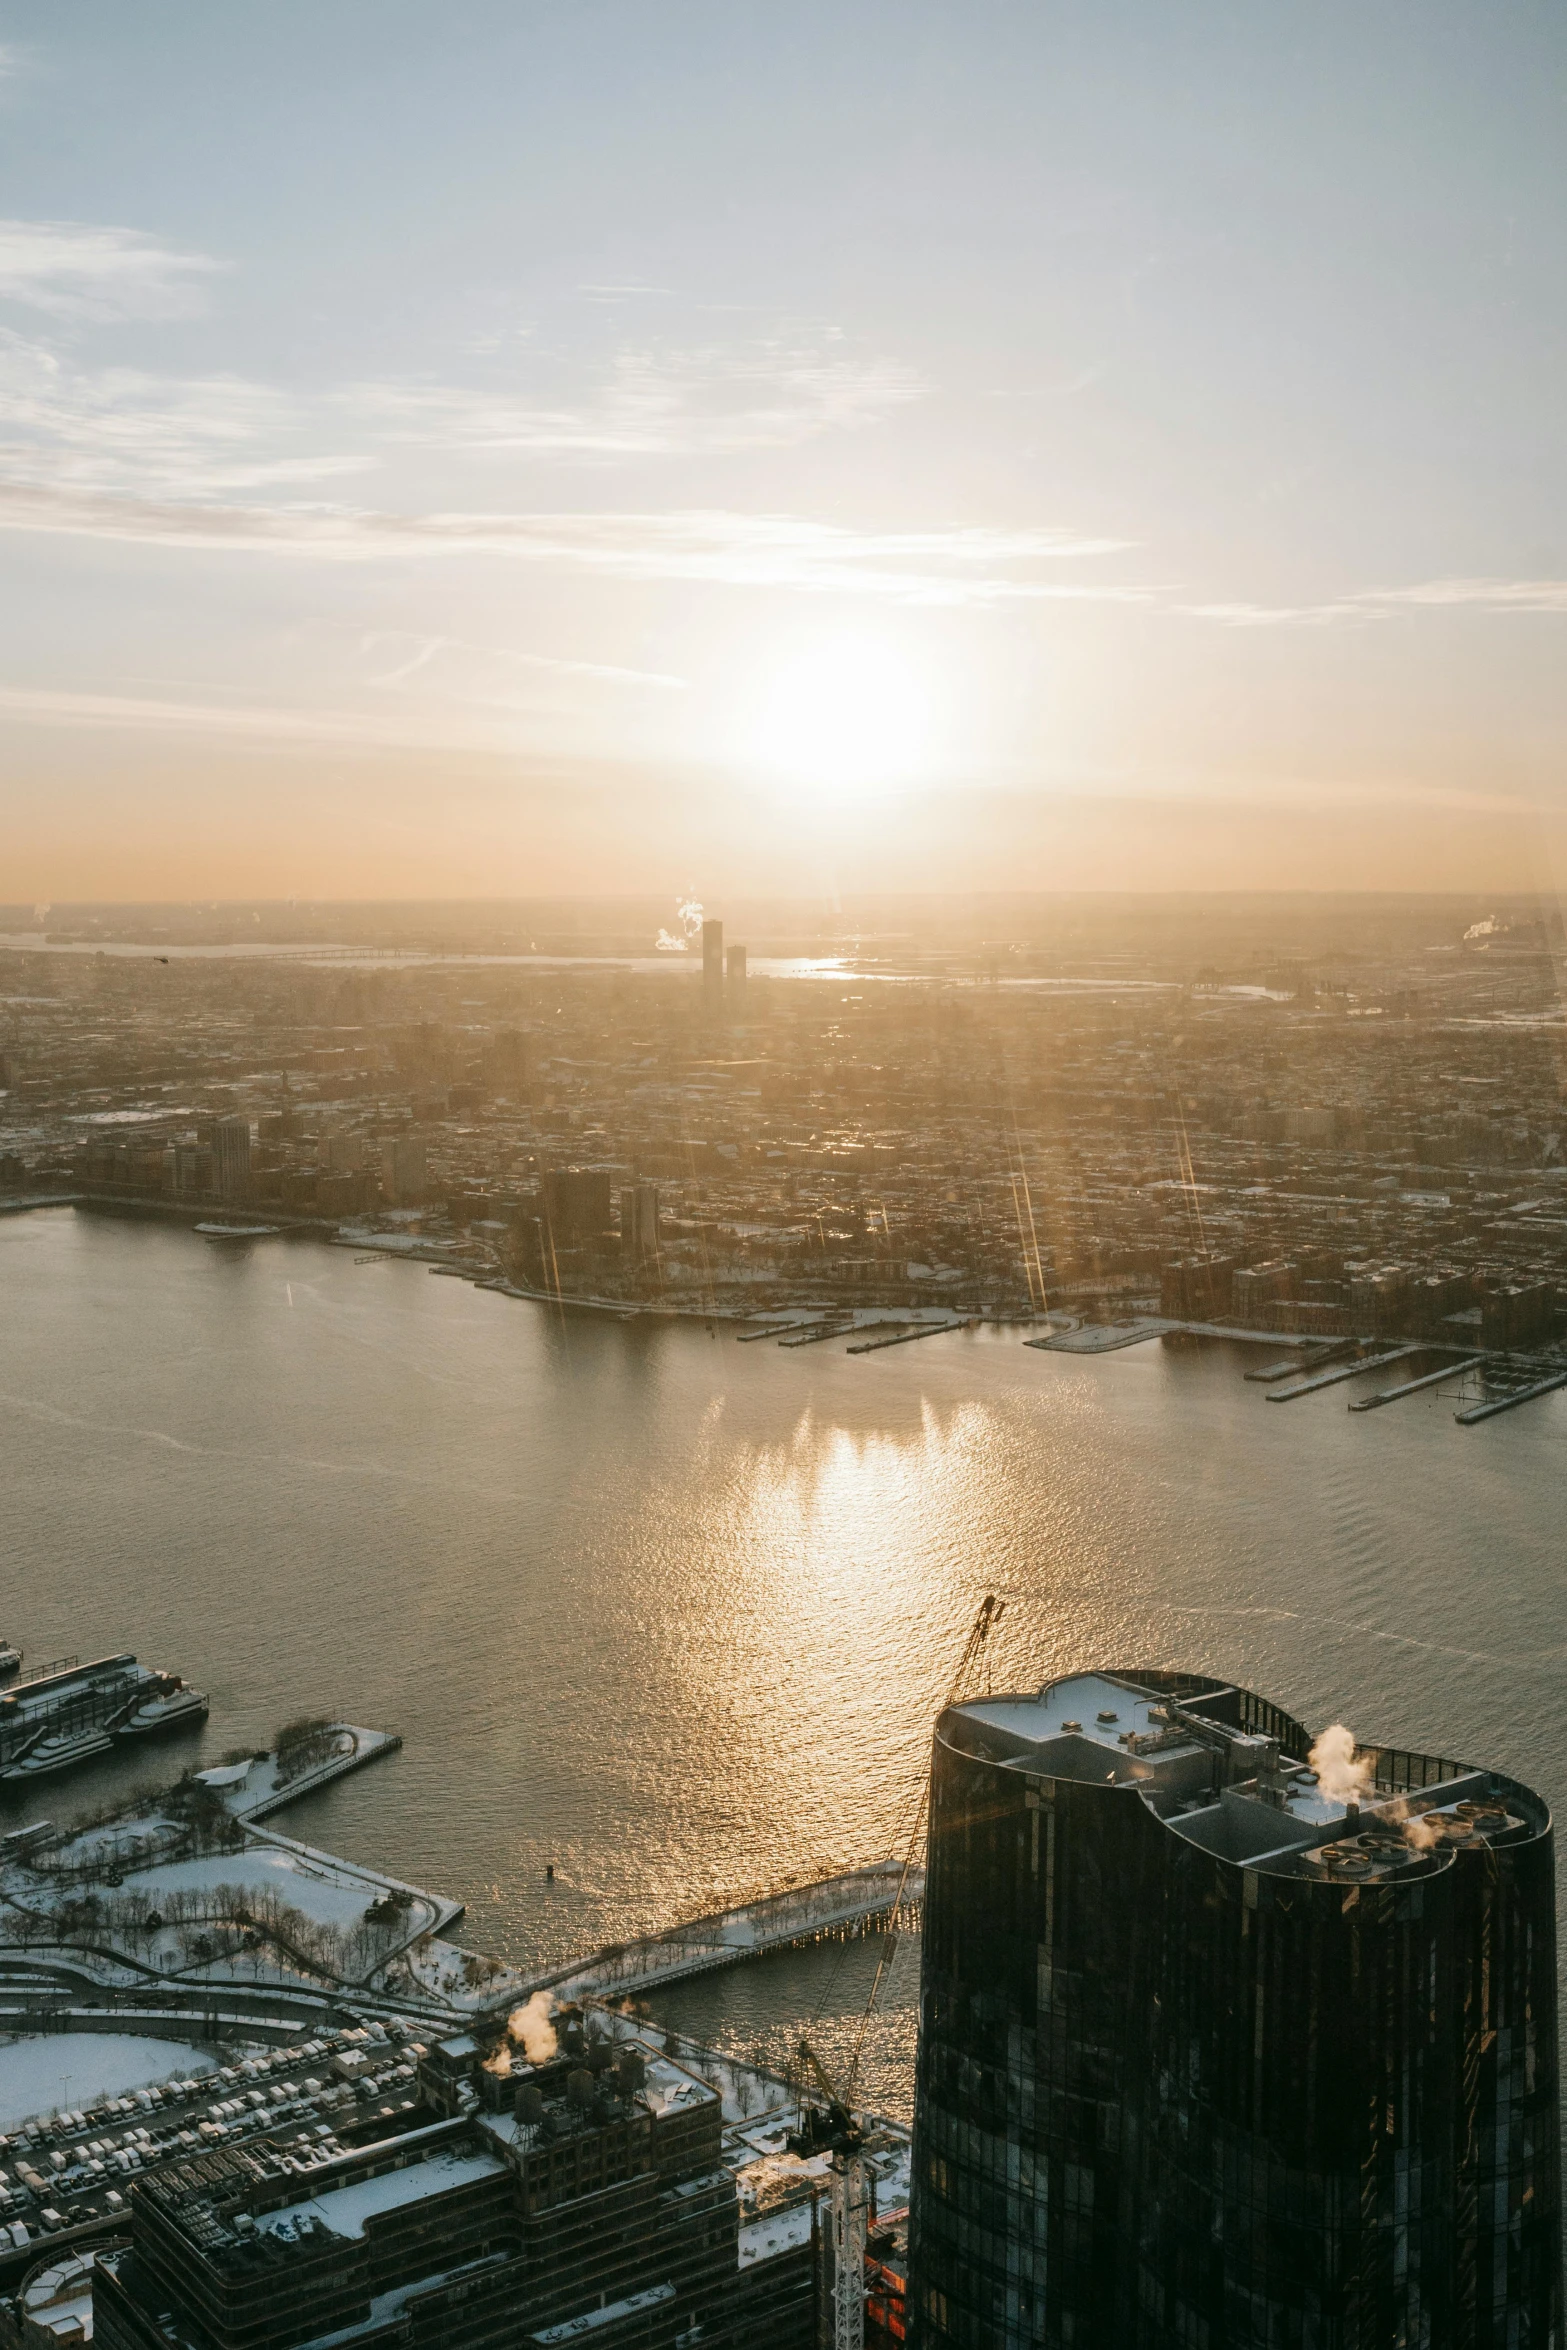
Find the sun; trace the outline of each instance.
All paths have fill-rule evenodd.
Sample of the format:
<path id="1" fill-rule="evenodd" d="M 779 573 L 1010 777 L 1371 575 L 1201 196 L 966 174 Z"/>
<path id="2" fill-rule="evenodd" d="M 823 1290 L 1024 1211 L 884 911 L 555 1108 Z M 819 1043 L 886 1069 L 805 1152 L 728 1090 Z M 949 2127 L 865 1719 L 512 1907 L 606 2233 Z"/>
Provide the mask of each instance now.
<path id="1" fill-rule="evenodd" d="M 879 638 L 837 635 L 804 647 L 778 666 L 761 695 L 750 730 L 755 756 L 794 783 L 834 796 L 891 785 L 914 777 L 927 763 L 932 720 L 931 695 L 913 662 L 895 646 Z"/>

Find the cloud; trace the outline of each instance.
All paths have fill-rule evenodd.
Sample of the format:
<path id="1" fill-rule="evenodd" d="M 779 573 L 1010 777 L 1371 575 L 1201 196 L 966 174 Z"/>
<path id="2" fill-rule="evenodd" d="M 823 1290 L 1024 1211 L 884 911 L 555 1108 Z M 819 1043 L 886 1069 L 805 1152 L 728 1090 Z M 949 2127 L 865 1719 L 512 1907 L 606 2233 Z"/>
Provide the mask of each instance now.
<path id="1" fill-rule="evenodd" d="M 230 704 L 0 685 L 0 718 L 52 727 L 66 725 L 92 729 L 396 750 L 516 749 L 517 731 L 506 722 L 529 714 L 518 706 L 476 705 L 472 717 L 455 710 L 374 715 L 358 711 Z M 499 718 L 486 718 L 485 709 L 499 710 Z"/>
<path id="2" fill-rule="evenodd" d="M 272 507 L 126 498 L 13 481 L 0 483 L 0 527 L 152 544 L 357 562 L 485 553 L 642 581 L 680 581 L 870 596 L 919 605 L 984 605 L 1017 600 L 1146 601 L 1156 592 L 1149 588 L 1037 575 L 1039 566 L 1124 551 L 1125 542 L 1042 530 L 961 529 L 899 533 L 860 532 L 799 517 L 699 509 L 664 513 L 413 514 L 298 505 Z"/>
<path id="3" fill-rule="evenodd" d="M 1567 614 L 1567 579 L 1526 579 L 1446 578 L 1401 587 L 1356 590 L 1330 601 L 1297 605 L 1266 605 L 1239 601 L 1181 605 L 1177 608 L 1187 616 L 1216 621 L 1228 626 L 1253 628 L 1327 625 L 1341 622 L 1389 619 L 1401 612 L 1423 609 L 1475 609 L 1503 613 Z"/>
<path id="4" fill-rule="evenodd" d="M 772 339 L 745 346 L 708 346 L 692 350 L 625 349 L 614 358 L 607 382 L 588 398 L 555 406 L 461 387 L 360 382 L 333 396 L 335 409 L 358 420 L 382 443 L 457 450 L 607 458 L 643 455 L 717 454 L 786 446 L 828 432 L 863 427 L 924 396 L 913 372 L 888 361 L 862 359 L 834 349 L 831 338 L 815 343 Z"/>
<path id="5" fill-rule="evenodd" d="M 222 265 L 205 256 L 171 250 L 149 237 L 124 228 L 62 222 L 0 219 L 0 297 L 69 319 L 96 320 L 178 317 L 200 308 L 207 281 Z"/>
<path id="6" fill-rule="evenodd" d="M 226 373 L 180 379 L 124 367 L 86 369 L 68 347 L 0 328 L 0 473 L 46 486 L 102 488 L 189 499 L 330 479 L 379 467 L 408 450 L 482 459 L 528 456 L 595 462 L 764 450 L 870 425 L 921 394 L 913 375 L 893 364 L 850 356 L 829 337 L 673 352 L 621 351 L 596 386 L 551 400 L 454 384 L 380 381 L 300 393 Z M 84 274 L 50 278 L 65 250 L 54 234 L 16 223 L 0 226 L 0 290 L 81 310 L 91 294 L 104 315 L 114 286 L 86 275 L 87 255 L 69 248 Z M 123 315 L 136 289 L 119 286 Z"/>
<path id="7" fill-rule="evenodd" d="M 1367 591 L 1357 601 L 1379 606 L 1439 608 L 1470 607 L 1510 612 L 1567 613 L 1567 579 L 1523 579 L 1450 578 L 1431 581 L 1400 589 Z"/>
<path id="8" fill-rule="evenodd" d="M 300 438 L 301 420 L 296 404 L 269 387 L 228 375 L 170 380 L 128 368 L 79 370 L 45 344 L 0 329 L 0 472 L 41 487 L 144 490 L 163 487 L 188 497 L 311 482 L 364 470 L 375 462 L 371 456 L 289 446 Z"/>
<path id="9" fill-rule="evenodd" d="M 71 723 L 85 726 L 182 732 L 244 734 L 288 740 L 363 740 L 367 736 L 363 720 L 346 713 L 289 712 L 272 707 L 186 703 L 126 696 L 0 685 L 0 715 L 47 724 Z"/>
<path id="10" fill-rule="evenodd" d="M 368 679 L 375 687 L 394 687 L 453 660 L 462 668 L 491 664 L 658 690 L 689 691 L 689 681 L 671 674 L 583 660 L 533 654 L 509 648 L 482 645 L 442 635 L 416 636 L 411 632 L 380 631 L 364 639 L 362 649 L 368 652 L 390 641 L 414 644 L 414 651 L 390 669 Z"/>
<path id="11" fill-rule="evenodd" d="M 1242 601 L 1183 604 L 1175 608 L 1185 616 L 1212 621 L 1229 627 L 1254 629 L 1327 625 L 1347 619 L 1367 620 L 1381 616 L 1374 607 L 1351 598 L 1315 604 L 1270 606 Z"/>

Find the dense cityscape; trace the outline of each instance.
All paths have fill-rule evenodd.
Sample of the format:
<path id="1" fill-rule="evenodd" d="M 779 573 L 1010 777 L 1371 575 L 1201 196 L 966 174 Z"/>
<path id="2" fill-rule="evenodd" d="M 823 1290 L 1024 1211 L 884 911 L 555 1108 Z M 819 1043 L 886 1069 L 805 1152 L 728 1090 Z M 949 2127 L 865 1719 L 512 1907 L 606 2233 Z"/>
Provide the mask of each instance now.
<path id="1" fill-rule="evenodd" d="M 1028 0 L 275 0 L 267 8 L 0 0 L 0 2350 L 1567 2350 L 1561 2070 L 1567 1402 L 1567 137 L 1567 9 L 1528 0 Z"/>
<path id="2" fill-rule="evenodd" d="M 519 963 L 468 952 L 239 955 L 122 950 L 124 921 L 98 913 L 72 953 L 12 948 L 0 955 L 0 1181 L 13 1198 L 62 1189 L 98 1202 L 381 1236 L 556 1294 L 707 1312 L 866 1305 L 1004 1317 L 1148 1310 L 1324 1337 L 1418 1335 L 1513 1349 L 1550 1340 L 1566 1307 L 1567 1131 L 1559 1098 L 1561 921 L 1533 906 L 1418 902 L 1302 916 L 1286 948 L 1258 949 L 1243 919 L 1198 906 L 1153 922 L 1129 909 L 966 944 L 838 939 L 791 958 L 710 918 L 665 954 Z"/>

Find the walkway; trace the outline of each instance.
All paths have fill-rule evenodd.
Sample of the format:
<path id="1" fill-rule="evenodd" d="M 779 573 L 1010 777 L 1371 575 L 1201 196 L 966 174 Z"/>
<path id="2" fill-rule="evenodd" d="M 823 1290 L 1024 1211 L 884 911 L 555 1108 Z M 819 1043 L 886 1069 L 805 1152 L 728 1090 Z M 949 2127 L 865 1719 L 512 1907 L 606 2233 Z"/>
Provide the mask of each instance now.
<path id="1" fill-rule="evenodd" d="M 528 1978 L 522 1991 L 550 1988 L 560 2000 L 613 1996 L 680 1981 L 773 1950 L 793 1946 L 888 1916 L 896 1901 L 902 1864 L 892 1860 L 789 1888 L 721 1912 L 684 1922 L 664 1932 L 600 1950 L 592 1956 Z M 904 1894 L 905 1904 L 914 1905 L 923 1898 L 924 1872 L 911 1869 Z"/>

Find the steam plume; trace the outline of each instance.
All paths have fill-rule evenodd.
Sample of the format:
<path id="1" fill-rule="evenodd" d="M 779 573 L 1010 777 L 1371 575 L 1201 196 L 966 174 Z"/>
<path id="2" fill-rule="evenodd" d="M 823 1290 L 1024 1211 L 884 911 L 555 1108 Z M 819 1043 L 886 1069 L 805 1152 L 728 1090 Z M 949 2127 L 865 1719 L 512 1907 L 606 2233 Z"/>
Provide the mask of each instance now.
<path id="1" fill-rule="evenodd" d="M 1374 1781 L 1374 1757 L 1371 1753 L 1357 1754 L 1353 1734 L 1344 1724 L 1336 1723 L 1324 1730 L 1310 1749 L 1309 1764 L 1316 1773 L 1321 1793 L 1328 1800 L 1357 1805 L 1371 1792 Z"/>
<path id="2" fill-rule="evenodd" d="M 557 2035 L 550 2019 L 554 2003 L 549 1990 L 541 1989 L 533 1994 L 528 2001 L 513 2010 L 508 2020 L 508 2032 L 511 2040 L 521 2045 L 526 2060 L 532 2065 L 544 2065 L 556 2056 L 558 2044 Z"/>
<path id="3" fill-rule="evenodd" d="M 676 917 L 680 929 L 674 933 L 661 927 L 655 943 L 657 951 L 664 953 L 686 953 L 690 943 L 700 932 L 703 918 L 702 904 L 693 897 L 677 902 Z"/>
<path id="4" fill-rule="evenodd" d="M 1389 1822 L 1398 1826 L 1407 1845 L 1415 1852 L 1429 1851 L 1442 1841 L 1441 1830 L 1433 1820 L 1422 1814 L 1412 1813 L 1406 1797 L 1386 1809 L 1383 1815 Z"/>

